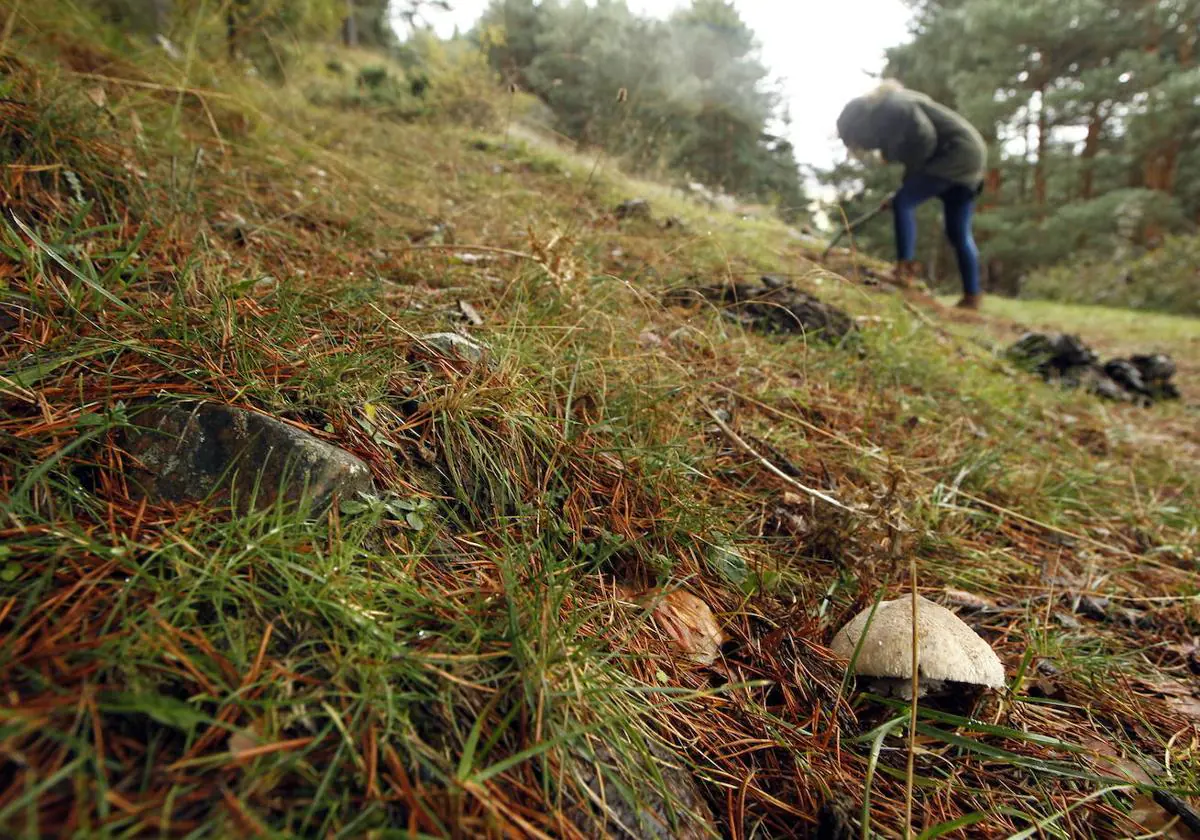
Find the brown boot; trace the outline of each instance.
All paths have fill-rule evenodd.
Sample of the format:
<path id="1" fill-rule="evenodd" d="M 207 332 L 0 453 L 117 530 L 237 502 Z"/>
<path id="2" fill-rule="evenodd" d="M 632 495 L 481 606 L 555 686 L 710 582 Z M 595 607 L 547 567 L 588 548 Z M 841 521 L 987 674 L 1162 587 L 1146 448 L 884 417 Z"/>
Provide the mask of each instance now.
<path id="1" fill-rule="evenodd" d="M 903 289 L 910 289 L 916 286 L 920 271 L 919 264 L 915 261 L 898 261 L 893 271 L 892 280 L 895 285 Z"/>
<path id="2" fill-rule="evenodd" d="M 981 305 L 981 294 L 964 294 L 962 298 L 956 305 L 957 308 L 976 311 L 980 309 Z"/>

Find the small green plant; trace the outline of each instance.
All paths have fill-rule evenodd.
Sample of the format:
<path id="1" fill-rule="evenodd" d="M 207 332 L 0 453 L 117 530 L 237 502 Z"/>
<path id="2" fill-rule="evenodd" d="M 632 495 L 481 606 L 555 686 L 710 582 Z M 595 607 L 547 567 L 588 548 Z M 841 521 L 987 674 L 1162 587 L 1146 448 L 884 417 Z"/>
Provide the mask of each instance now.
<path id="1" fill-rule="evenodd" d="M 392 84 L 393 80 L 387 67 L 379 65 L 362 67 L 357 74 L 357 84 L 372 91 L 378 91 Z"/>

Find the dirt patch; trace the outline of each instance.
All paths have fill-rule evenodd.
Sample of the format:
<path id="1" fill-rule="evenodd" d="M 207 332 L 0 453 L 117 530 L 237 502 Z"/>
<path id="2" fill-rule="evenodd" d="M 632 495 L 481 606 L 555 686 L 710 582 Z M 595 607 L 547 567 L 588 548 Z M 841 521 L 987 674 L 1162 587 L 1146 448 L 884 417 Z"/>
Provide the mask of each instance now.
<path id="1" fill-rule="evenodd" d="M 852 318 L 844 311 L 770 276 L 762 276 L 757 283 L 729 283 L 671 289 L 663 298 L 667 306 L 694 306 L 704 301 L 717 305 L 722 316 L 757 331 L 769 333 L 798 333 L 832 342 L 838 342 L 857 329 Z"/>

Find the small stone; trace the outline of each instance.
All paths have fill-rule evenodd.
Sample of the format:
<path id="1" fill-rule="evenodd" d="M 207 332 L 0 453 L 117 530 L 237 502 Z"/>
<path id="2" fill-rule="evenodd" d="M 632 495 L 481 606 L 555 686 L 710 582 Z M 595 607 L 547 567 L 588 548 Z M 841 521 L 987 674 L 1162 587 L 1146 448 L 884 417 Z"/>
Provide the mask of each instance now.
<path id="1" fill-rule="evenodd" d="M 1107 619 L 1110 602 L 1108 598 L 1093 596 L 1082 596 L 1079 600 L 1076 609 L 1077 613 L 1094 619 L 1103 621 Z"/>
<path id="2" fill-rule="evenodd" d="M 160 33 L 156 33 L 153 37 L 154 42 L 164 51 L 171 60 L 176 61 L 181 61 L 185 58 L 183 51 L 165 36 Z"/>
<path id="3" fill-rule="evenodd" d="M 481 326 L 484 322 L 483 318 L 475 307 L 469 302 L 461 299 L 458 303 L 459 309 L 464 318 L 473 326 Z"/>
<path id="4" fill-rule="evenodd" d="M 1061 673 L 1059 667 L 1051 660 L 1039 657 L 1036 661 L 1035 668 L 1038 673 L 1045 676 L 1056 676 Z"/>
<path id="5" fill-rule="evenodd" d="M 1067 613 L 1060 611 L 1055 611 L 1054 616 L 1062 625 L 1068 629 L 1074 630 L 1078 630 L 1082 628 L 1082 624 L 1073 616 Z"/>
<path id="6" fill-rule="evenodd" d="M 474 341 L 456 333 L 447 332 L 424 335 L 419 338 L 421 342 L 435 349 L 444 356 L 457 357 L 470 362 L 477 363 L 483 360 L 487 349 L 486 345 Z"/>
<path id="7" fill-rule="evenodd" d="M 243 409 L 208 402 L 151 407 L 134 415 L 132 427 L 122 432 L 122 447 L 134 459 L 128 473 L 133 494 L 151 499 L 175 502 L 234 501 L 239 510 L 268 508 L 280 500 L 293 504 L 307 500 L 310 513 L 325 509 L 335 496 L 345 499 L 374 490 L 368 465 L 354 455 L 282 421 Z"/>
<path id="8" fill-rule="evenodd" d="M 688 348 L 697 348 L 701 346 L 701 342 L 697 336 L 703 335 L 695 328 L 688 326 L 683 326 L 674 330 L 667 336 L 667 340 L 676 347 L 681 349 Z"/>
<path id="9" fill-rule="evenodd" d="M 652 215 L 650 203 L 645 198 L 638 198 L 625 201 L 612 210 L 617 219 L 633 219 L 650 220 Z"/>

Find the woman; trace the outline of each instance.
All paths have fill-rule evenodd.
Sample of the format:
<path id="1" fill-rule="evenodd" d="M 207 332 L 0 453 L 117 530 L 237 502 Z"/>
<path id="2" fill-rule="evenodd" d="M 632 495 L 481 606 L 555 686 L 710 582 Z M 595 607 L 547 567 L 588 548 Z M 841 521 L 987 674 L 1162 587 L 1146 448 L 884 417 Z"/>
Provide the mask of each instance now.
<path id="1" fill-rule="evenodd" d="M 847 104 L 837 122 L 839 137 L 854 152 L 878 150 L 886 162 L 902 164 L 905 168 L 902 186 L 890 201 L 894 217 L 899 279 L 910 280 L 915 272 L 916 209 L 928 199 L 938 198 L 943 202 L 946 232 L 956 253 L 963 289 L 959 307 L 978 310 L 980 303 L 979 256 L 971 231 L 975 200 L 983 186 L 988 150 L 979 132 L 960 115 L 920 93 L 906 89 L 895 81 L 885 81 L 878 89 Z"/>

